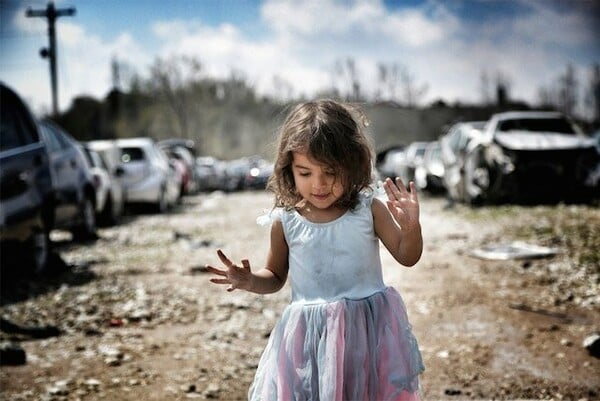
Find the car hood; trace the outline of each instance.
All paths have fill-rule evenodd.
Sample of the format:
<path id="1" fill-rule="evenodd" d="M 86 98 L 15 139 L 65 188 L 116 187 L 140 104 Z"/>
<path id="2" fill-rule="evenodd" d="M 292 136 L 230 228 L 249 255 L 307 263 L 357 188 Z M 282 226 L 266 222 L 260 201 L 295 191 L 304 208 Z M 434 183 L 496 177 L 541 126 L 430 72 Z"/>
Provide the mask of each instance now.
<path id="1" fill-rule="evenodd" d="M 507 149 L 516 150 L 552 150 L 567 149 L 588 148 L 593 146 L 592 140 L 588 138 L 583 138 L 577 135 L 546 132 L 514 131 L 503 133 L 496 133 L 495 138 L 496 142 Z"/>

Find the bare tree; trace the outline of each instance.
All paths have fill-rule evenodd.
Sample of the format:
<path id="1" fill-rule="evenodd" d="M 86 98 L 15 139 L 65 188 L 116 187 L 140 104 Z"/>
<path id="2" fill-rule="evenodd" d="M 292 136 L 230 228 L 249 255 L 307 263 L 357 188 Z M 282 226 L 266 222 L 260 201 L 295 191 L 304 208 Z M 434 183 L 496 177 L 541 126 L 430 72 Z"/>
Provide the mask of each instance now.
<path id="1" fill-rule="evenodd" d="M 428 90 L 428 85 L 425 83 L 418 85 L 414 76 L 407 67 L 402 65 L 400 68 L 400 80 L 404 103 L 409 107 L 413 107 L 418 105 Z"/>
<path id="2" fill-rule="evenodd" d="M 590 119 L 597 124 L 600 123 L 600 64 L 597 63 L 592 66 L 589 77 L 589 86 L 586 91 L 585 98 L 585 103 L 587 108 L 590 112 Z"/>
<path id="3" fill-rule="evenodd" d="M 399 83 L 399 66 L 395 63 L 388 65 L 382 63 L 377 64 L 378 72 L 378 81 L 379 87 L 376 92 L 379 100 L 397 101 L 398 94 L 397 94 Z"/>
<path id="4" fill-rule="evenodd" d="M 278 75 L 273 76 L 274 97 L 280 101 L 287 101 L 293 98 L 293 93 L 294 93 L 292 84 L 290 82 Z"/>
<path id="5" fill-rule="evenodd" d="M 507 104 L 510 98 L 511 85 L 511 81 L 510 77 L 501 71 L 497 71 L 495 79 L 496 97 L 496 101 L 499 106 L 503 106 Z"/>
<path id="6" fill-rule="evenodd" d="M 491 104 L 493 100 L 492 90 L 492 86 L 490 78 L 487 71 L 483 70 L 480 75 L 480 92 L 481 100 L 482 104 L 487 105 Z"/>
<path id="7" fill-rule="evenodd" d="M 345 99 L 349 101 L 359 101 L 362 99 L 361 86 L 359 78 L 359 74 L 354 59 L 349 57 L 344 60 L 336 60 L 333 71 L 334 75 L 334 88 L 337 88 L 339 93 L 345 94 Z M 336 86 L 335 82 L 339 82 Z"/>
<path id="8" fill-rule="evenodd" d="M 573 66 L 569 64 L 565 73 L 559 79 L 559 104 L 560 110 L 567 114 L 571 115 L 574 114 L 577 104 L 577 99 L 578 83 Z"/>
<path id="9" fill-rule="evenodd" d="M 192 82 L 200 79 L 201 65 L 199 61 L 189 57 L 181 56 L 167 60 L 161 59 L 157 59 L 151 67 L 151 77 L 149 81 L 149 86 L 168 107 L 173 112 L 171 116 L 175 127 L 174 135 L 184 138 L 190 139 L 192 135 L 190 128 L 190 120 L 195 114 L 194 100 L 191 92 L 189 88 Z"/>

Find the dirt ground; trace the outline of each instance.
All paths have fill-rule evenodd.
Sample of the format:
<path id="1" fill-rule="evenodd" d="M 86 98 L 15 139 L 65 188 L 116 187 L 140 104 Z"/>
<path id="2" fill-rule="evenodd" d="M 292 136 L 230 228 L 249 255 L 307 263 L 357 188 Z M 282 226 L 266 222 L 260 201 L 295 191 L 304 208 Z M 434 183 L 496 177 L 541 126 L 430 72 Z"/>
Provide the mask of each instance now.
<path id="1" fill-rule="evenodd" d="M 261 266 L 266 256 L 268 229 L 255 224 L 255 219 L 271 205 L 271 196 L 262 192 L 242 192 L 233 194 L 213 193 L 189 197 L 175 210 L 163 216 L 140 212 L 127 216 L 121 226 L 99 229 L 99 239 L 91 244 L 75 244 L 68 233 L 53 233 L 57 254 L 54 275 L 32 279 L 2 276 L 2 318 L 20 326 L 57 326 L 61 335 L 46 337 L 28 332 L 0 334 L 2 340 L 11 341 L 26 351 L 26 365 L 0 367 L 1 399 L 5 400 L 244 400 L 261 352 L 273 326 L 290 297 L 288 285 L 277 294 L 263 296 L 239 292 L 227 293 L 223 288 L 210 283 L 202 268 L 207 263 L 219 263 L 214 250 L 221 246 L 233 259 L 249 258 L 254 267 Z M 600 400 L 600 359 L 591 356 L 581 344 L 588 335 L 600 332 L 600 284 L 597 278 L 569 271 L 572 281 L 560 278 L 573 264 L 572 255 L 564 250 L 554 257 L 531 260 L 487 261 L 474 258 L 467 253 L 474 247 L 503 240 L 506 226 L 530 218 L 532 226 L 539 223 L 525 207 L 508 216 L 489 213 L 474 219 L 464 205 L 446 209 L 444 199 L 422 196 L 421 203 L 425 247 L 422 259 L 414 268 L 399 267 L 382 247 L 385 280 L 403 295 L 427 368 L 421 379 L 423 400 L 514 399 Z M 576 207 L 575 213 L 596 213 L 586 207 Z"/>

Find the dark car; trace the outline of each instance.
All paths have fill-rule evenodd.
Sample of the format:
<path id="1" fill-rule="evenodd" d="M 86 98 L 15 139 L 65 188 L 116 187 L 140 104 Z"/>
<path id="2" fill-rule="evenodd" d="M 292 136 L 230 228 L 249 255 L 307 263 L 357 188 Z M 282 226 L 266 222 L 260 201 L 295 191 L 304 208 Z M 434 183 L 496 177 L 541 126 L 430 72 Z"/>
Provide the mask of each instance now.
<path id="1" fill-rule="evenodd" d="M 66 132 L 49 120 L 44 120 L 39 123 L 41 136 L 45 143 L 50 160 L 50 167 L 53 189 L 53 212 L 49 218 L 51 228 L 66 229 L 72 232 L 75 240 L 87 240 L 96 238 L 96 225 L 95 208 L 96 198 L 93 177 L 80 144 Z"/>
<path id="2" fill-rule="evenodd" d="M 2 264 L 31 268 L 36 272 L 42 271 L 47 266 L 50 252 L 49 229 L 45 216 L 49 208 L 48 201 L 52 188 L 48 154 L 42 141 L 34 118 L 26 105 L 13 90 L 0 83 L 0 236 Z"/>
<path id="3" fill-rule="evenodd" d="M 494 114 L 486 124 L 480 135 L 470 142 L 464 168 L 465 198 L 470 203 L 517 201 L 567 201 L 583 199 L 589 195 L 591 188 L 586 188 L 586 180 L 598 162 L 598 156 L 592 139 L 585 136 L 575 124 L 563 114 L 557 112 L 521 111 Z"/>

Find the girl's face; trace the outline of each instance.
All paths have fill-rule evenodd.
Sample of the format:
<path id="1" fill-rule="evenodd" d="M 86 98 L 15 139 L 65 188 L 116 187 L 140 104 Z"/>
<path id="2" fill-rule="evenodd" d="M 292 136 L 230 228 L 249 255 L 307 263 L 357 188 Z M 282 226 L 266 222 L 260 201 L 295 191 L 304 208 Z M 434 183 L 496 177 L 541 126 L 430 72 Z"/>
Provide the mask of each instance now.
<path id="1" fill-rule="evenodd" d="M 330 207 L 343 195 L 344 191 L 341 178 L 336 176 L 334 171 L 329 167 L 317 162 L 305 153 L 293 152 L 292 170 L 296 188 L 300 195 L 318 209 L 326 209 Z"/>

